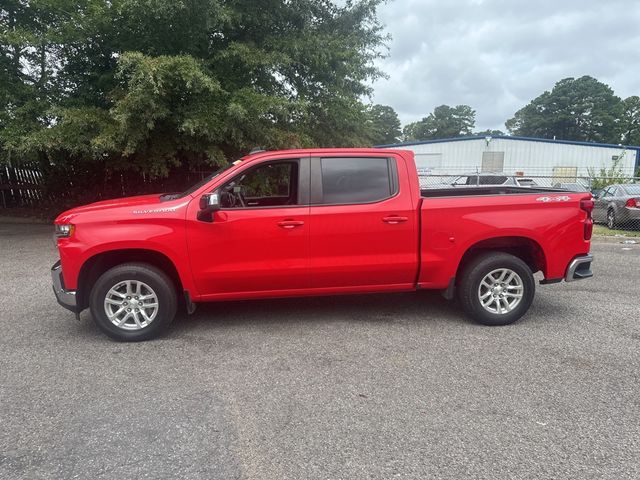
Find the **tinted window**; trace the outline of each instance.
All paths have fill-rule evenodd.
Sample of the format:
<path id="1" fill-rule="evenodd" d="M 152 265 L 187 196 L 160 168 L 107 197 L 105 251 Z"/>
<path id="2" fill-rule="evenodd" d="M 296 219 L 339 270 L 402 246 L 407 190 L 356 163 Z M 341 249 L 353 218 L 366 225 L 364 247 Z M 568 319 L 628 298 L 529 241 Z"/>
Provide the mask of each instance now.
<path id="1" fill-rule="evenodd" d="M 501 185 L 505 183 L 508 177 L 503 176 L 483 175 L 478 176 L 471 176 L 467 178 L 466 185 Z"/>
<path id="2" fill-rule="evenodd" d="M 501 176 L 480 176 L 480 185 L 500 185 L 504 184 L 507 180 L 507 177 Z"/>
<path id="3" fill-rule="evenodd" d="M 322 158 L 321 163 L 322 187 L 322 204 L 342 204 L 375 202 L 389 197 L 393 194 L 395 189 L 393 185 L 389 159 L 385 158 Z"/>

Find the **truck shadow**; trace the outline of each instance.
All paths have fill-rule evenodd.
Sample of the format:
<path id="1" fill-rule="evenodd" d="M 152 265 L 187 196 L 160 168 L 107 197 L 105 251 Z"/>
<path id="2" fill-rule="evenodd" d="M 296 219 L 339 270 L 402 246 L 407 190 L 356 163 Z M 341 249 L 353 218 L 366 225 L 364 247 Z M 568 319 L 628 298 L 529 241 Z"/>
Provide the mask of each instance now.
<path id="1" fill-rule="evenodd" d="M 467 323 L 468 321 L 454 302 L 448 302 L 437 292 L 425 292 L 406 293 L 293 298 L 206 303 L 199 304 L 194 314 L 179 313 L 172 327 L 173 333 L 212 328 L 222 328 L 254 324 L 267 325 L 285 325 L 305 323 L 328 323 L 349 321 L 375 323 L 407 323 L 431 321 L 441 321 Z"/>
<path id="2" fill-rule="evenodd" d="M 464 326 L 479 327 L 467 317 L 455 301 L 447 301 L 435 290 L 406 293 L 292 298 L 201 303 L 193 315 L 187 315 L 182 307 L 169 330 L 160 338 L 169 339 L 179 337 L 197 335 L 246 330 L 264 329 L 276 331 L 306 325 L 312 330 L 341 323 L 376 326 L 393 325 L 401 326 L 442 325 L 456 329 Z M 526 317 L 526 325 L 553 323 L 571 312 L 571 305 L 547 295 L 535 300 Z M 89 312 L 85 311 L 82 315 L 83 321 L 70 323 L 75 335 L 97 340 L 102 339 L 102 335 L 90 319 Z M 518 328 L 523 323 L 517 322 L 513 327 Z"/>

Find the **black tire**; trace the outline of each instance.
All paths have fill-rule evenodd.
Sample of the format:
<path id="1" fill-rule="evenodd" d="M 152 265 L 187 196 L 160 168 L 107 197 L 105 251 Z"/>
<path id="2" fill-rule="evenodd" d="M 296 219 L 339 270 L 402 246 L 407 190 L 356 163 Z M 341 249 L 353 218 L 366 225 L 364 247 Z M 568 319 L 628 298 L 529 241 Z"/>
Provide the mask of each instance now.
<path id="1" fill-rule="evenodd" d="M 533 300 L 535 293 L 535 283 L 533 275 L 528 265 L 517 257 L 503 252 L 488 252 L 475 258 L 465 267 L 459 280 L 458 291 L 458 297 L 465 312 L 472 318 L 479 323 L 490 326 L 499 326 L 511 324 L 521 318 L 528 310 Z M 522 296 L 512 309 L 506 313 L 491 313 L 487 308 L 503 309 L 503 305 L 498 297 L 488 308 L 483 307 L 480 297 L 480 286 L 486 276 L 499 269 L 507 269 L 516 273 L 519 278 L 522 289 Z M 483 286 L 486 295 L 490 290 Z M 513 282 L 517 283 L 517 278 L 513 277 Z M 500 287 L 500 291 L 507 291 Z M 504 295 L 511 296 L 510 292 Z M 520 287 L 508 287 L 515 289 Z M 515 302 L 514 298 L 510 299 Z"/>
<path id="2" fill-rule="evenodd" d="M 609 209 L 607 213 L 607 227 L 612 230 L 616 228 L 618 225 L 617 218 L 616 220 L 615 212 L 613 209 Z"/>
<path id="3" fill-rule="evenodd" d="M 132 342 L 148 340 L 156 337 L 162 333 L 174 319 L 177 308 L 177 297 L 174 284 L 164 272 L 153 266 L 142 263 L 127 263 L 112 268 L 101 275 L 92 288 L 90 298 L 90 311 L 95 322 L 101 330 L 115 340 Z M 112 288 L 127 281 L 141 282 L 150 288 L 157 299 L 157 311 L 154 318 L 146 325 L 136 330 L 129 330 L 117 326 L 108 318 L 105 306 L 105 299 Z M 126 321 L 131 322 L 133 318 Z"/>

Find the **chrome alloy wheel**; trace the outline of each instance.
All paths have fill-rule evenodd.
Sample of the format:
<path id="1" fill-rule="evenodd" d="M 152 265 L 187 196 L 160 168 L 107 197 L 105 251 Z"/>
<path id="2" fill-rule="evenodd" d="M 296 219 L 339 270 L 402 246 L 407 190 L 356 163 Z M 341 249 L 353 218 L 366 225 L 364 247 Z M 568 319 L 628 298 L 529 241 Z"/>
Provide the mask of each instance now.
<path id="1" fill-rule="evenodd" d="M 522 299 L 524 291 L 524 287 L 521 277 L 514 271 L 507 268 L 502 268 L 491 271 L 483 278 L 478 289 L 478 297 L 484 309 L 491 313 L 500 315 L 509 313 L 518 306 Z"/>
<path id="2" fill-rule="evenodd" d="M 139 330 L 145 328 L 154 320 L 157 315 L 159 306 L 157 296 L 151 287 L 145 283 L 134 280 L 127 280 L 118 283 L 111 288 L 107 293 L 104 302 L 104 307 L 107 317 L 115 326 L 124 330 Z"/>

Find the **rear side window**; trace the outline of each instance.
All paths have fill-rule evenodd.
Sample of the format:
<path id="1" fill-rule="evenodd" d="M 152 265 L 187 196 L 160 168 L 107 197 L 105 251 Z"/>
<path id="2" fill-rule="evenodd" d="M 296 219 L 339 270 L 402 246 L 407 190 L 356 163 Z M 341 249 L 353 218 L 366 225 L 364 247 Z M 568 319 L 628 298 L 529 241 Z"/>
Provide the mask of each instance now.
<path id="1" fill-rule="evenodd" d="M 359 157 L 357 158 L 324 158 L 320 159 L 322 186 L 322 204 L 342 204 L 369 203 L 387 199 L 395 194 L 397 181 L 395 173 L 395 164 L 391 159 L 378 157 L 367 158 Z"/>

